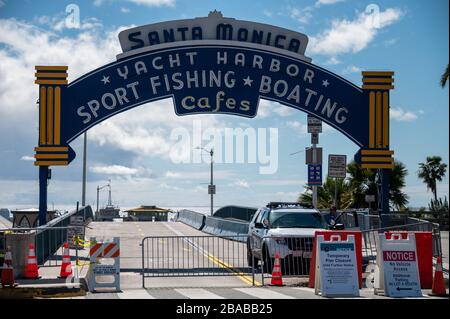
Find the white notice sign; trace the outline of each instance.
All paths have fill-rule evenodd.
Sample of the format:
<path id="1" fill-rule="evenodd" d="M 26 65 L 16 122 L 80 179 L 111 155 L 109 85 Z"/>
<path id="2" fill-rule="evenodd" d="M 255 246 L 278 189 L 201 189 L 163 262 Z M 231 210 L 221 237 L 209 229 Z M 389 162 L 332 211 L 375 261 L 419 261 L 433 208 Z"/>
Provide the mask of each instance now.
<path id="1" fill-rule="evenodd" d="M 382 266 L 381 271 L 383 271 L 385 295 L 391 297 L 422 297 L 422 293 L 420 285 L 415 238 L 414 234 L 410 233 L 408 235 L 408 239 L 402 239 L 395 236 L 399 234 L 393 234 L 391 239 L 386 239 L 385 234 L 380 234 L 380 239 Z"/>
<path id="2" fill-rule="evenodd" d="M 348 236 L 348 240 L 344 241 L 325 241 L 323 236 L 317 236 L 318 262 L 317 264 L 319 268 L 320 284 L 322 296 L 338 297 L 343 296 L 359 296 L 359 286 L 354 236 Z"/>

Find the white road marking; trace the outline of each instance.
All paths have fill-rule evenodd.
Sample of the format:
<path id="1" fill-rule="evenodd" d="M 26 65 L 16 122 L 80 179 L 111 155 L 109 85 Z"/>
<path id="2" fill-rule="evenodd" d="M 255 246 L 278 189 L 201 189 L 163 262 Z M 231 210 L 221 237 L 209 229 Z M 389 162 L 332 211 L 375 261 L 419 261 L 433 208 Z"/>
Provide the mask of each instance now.
<path id="1" fill-rule="evenodd" d="M 224 297 L 222 297 L 207 290 L 199 288 L 187 288 L 183 289 L 179 288 L 181 289 L 175 289 L 177 292 L 189 298 L 190 299 L 224 299 Z"/>
<path id="2" fill-rule="evenodd" d="M 315 290 L 314 288 L 302 287 L 295 287 L 291 288 L 294 289 L 304 291 L 310 293 L 315 294 Z"/>
<path id="3" fill-rule="evenodd" d="M 271 290 L 268 288 L 235 288 L 233 289 L 249 295 L 256 297 L 260 299 L 295 299 L 294 297 L 282 294 L 278 292 Z"/>
<path id="4" fill-rule="evenodd" d="M 156 299 L 148 293 L 145 289 L 131 289 L 129 290 L 123 290 L 123 292 L 116 293 L 120 299 Z"/>

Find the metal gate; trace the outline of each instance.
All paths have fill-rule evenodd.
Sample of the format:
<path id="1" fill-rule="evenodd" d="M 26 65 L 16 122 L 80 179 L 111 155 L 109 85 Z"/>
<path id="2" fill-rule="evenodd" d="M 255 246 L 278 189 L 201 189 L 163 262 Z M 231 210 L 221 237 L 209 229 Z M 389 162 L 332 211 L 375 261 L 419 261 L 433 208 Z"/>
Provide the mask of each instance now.
<path id="1" fill-rule="evenodd" d="M 251 276 L 248 281 L 254 283 L 254 269 L 247 264 L 247 252 L 246 247 L 247 235 L 240 235 L 238 236 L 152 236 L 143 238 L 141 245 L 142 251 L 142 285 L 145 289 L 145 279 L 152 277 L 172 277 L 195 276 Z"/>

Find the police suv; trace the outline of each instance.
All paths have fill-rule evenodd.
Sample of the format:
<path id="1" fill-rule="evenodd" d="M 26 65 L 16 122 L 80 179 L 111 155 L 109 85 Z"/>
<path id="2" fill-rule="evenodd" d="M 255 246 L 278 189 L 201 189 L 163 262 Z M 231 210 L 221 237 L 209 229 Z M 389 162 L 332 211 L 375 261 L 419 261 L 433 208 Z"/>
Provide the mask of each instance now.
<path id="1" fill-rule="evenodd" d="M 336 225 L 331 226 L 327 223 L 323 215 L 317 209 L 313 209 L 311 206 L 299 203 L 272 202 L 264 207 L 258 209 L 251 219 L 249 226 L 249 230 L 247 244 L 247 253 L 248 265 L 257 267 L 259 261 L 262 261 L 263 269 L 266 272 L 271 272 L 277 253 L 279 258 L 282 272 L 286 274 L 309 275 L 309 268 L 315 231 L 336 228 Z"/>

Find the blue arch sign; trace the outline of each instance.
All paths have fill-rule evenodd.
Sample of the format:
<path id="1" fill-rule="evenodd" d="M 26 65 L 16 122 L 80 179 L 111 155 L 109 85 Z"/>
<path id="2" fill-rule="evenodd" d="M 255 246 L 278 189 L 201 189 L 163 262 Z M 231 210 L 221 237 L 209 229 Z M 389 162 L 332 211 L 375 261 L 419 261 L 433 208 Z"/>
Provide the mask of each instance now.
<path id="1" fill-rule="evenodd" d="M 119 36 L 123 51 L 115 62 L 100 67 L 68 84 L 67 66 L 36 66 L 36 82 L 39 86 L 39 144 L 36 148 L 35 165 L 40 167 L 40 224 L 45 224 L 45 212 L 47 208 L 47 189 L 48 167 L 54 165 L 68 165 L 76 156 L 69 144 L 83 132 L 116 114 L 146 103 L 172 97 L 175 113 L 180 116 L 196 114 L 228 114 L 252 118 L 257 115 L 260 99 L 271 100 L 312 115 L 341 132 L 361 148 L 354 158 L 366 168 L 377 169 L 385 176 L 382 204 L 386 210 L 387 192 L 387 173 L 393 166 L 393 152 L 389 148 L 389 92 L 393 87 L 393 72 L 363 72 L 363 86 L 359 87 L 337 75 L 311 63 L 311 59 L 304 55 L 308 40 L 307 35 L 268 25 L 225 18 L 218 12 L 212 12 L 208 17 L 152 24 L 123 31 Z"/>

